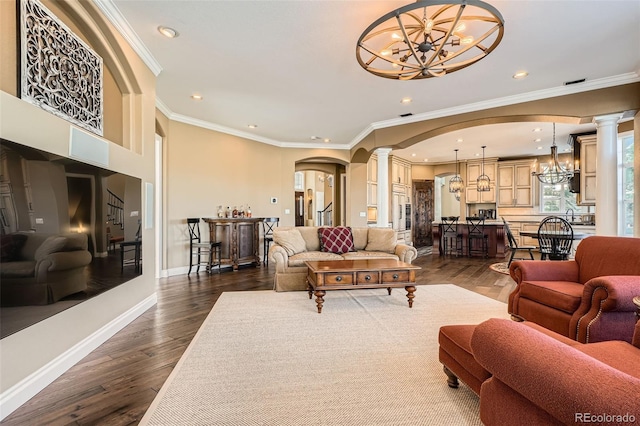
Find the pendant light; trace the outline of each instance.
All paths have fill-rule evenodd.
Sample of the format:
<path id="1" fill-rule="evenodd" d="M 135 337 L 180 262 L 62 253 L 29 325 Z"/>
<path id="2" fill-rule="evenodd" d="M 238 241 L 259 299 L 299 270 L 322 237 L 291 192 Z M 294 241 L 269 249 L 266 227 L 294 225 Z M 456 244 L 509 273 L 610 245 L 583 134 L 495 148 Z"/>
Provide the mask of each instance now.
<path id="1" fill-rule="evenodd" d="M 482 167 L 481 169 L 482 173 L 477 179 L 477 191 L 480 192 L 486 192 L 490 191 L 490 178 L 485 174 L 484 169 L 485 150 L 486 146 L 482 146 L 483 153 L 482 160 Z"/>
<path id="2" fill-rule="evenodd" d="M 458 160 L 457 156 L 458 152 L 458 149 L 455 149 L 456 157 L 456 175 L 450 179 L 449 184 L 449 192 L 452 193 L 460 193 L 464 187 L 464 183 L 462 179 L 459 174 Z"/>
<path id="3" fill-rule="evenodd" d="M 537 177 L 540 182 L 544 184 L 549 184 L 553 185 L 566 182 L 573 177 L 574 173 L 569 166 L 565 167 L 559 163 L 557 148 L 555 141 L 555 123 L 553 123 L 553 137 L 551 149 L 551 158 L 548 167 L 538 173 L 532 172 L 533 176 Z"/>

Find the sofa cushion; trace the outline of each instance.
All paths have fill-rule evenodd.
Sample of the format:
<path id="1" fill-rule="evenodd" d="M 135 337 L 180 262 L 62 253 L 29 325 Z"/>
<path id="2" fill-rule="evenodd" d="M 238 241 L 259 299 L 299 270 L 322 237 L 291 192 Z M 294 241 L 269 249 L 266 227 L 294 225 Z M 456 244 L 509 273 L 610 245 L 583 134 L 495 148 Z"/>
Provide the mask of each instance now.
<path id="1" fill-rule="evenodd" d="M 301 234 L 297 229 L 275 229 L 273 233 L 273 239 L 275 243 L 283 247 L 286 252 L 288 256 L 292 256 L 298 253 L 306 252 L 306 243 Z"/>
<path id="2" fill-rule="evenodd" d="M 399 260 L 398 256 L 392 253 L 383 252 L 375 251 L 369 251 L 361 250 L 357 251 L 345 253 L 341 256 L 346 260 L 371 259 L 392 259 Z"/>
<path id="3" fill-rule="evenodd" d="M 328 252 L 314 251 L 307 251 L 289 257 L 288 262 L 289 267 L 301 266 L 305 266 L 305 261 L 314 261 L 337 260 L 343 260 L 343 257 L 340 255 Z"/>
<path id="4" fill-rule="evenodd" d="M 1 274 L 2 278 L 14 278 L 35 277 L 35 270 L 36 262 L 31 260 L 27 261 L 15 261 L 11 262 L 3 263 L 0 269 Z"/>
<path id="5" fill-rule="evenodd" d="M 368 240 L 365 249 L 367 251 L 379 251 L 393 253 L 396 245 L 396 232 L 391 228 L 370 228 L 368 231 Z"/>
<path id="6" fill-rule="evenodd" d="M 352 232 L 350 227 L 345 227 L 339 226 L 337 227 L 320 227 L 318 230 L 318 234 L 320 241 L 321 251 L 339 254 L 347 253 L 354 250 L 354 244 Z"/>
<path id="7" fill-rule="evenodd" d="M 38 261 L 42 259 L 49 254 L 61 251 L 67 242 L 67 238 L 60 236 L 52 235 L 45 240 L 35 252 L 34 257 L 35 260 Z"/>
<path id="8" fill-rule="evenodd" d="M 368 228 L 364 227 L 358 227 L 352 228 L 352 232 L 354 243 L 354 247 L 356 251 L 360 250 L 364 250 L 367 244 L 368 232 Z"/>
<path id="9" fill-rule="evenodd" d="M 317 227 L 298 227 L 294 229 L 300 230 L 299 231 L 306 243 L 306 251 L 320 251 L 320 242 L 318 234 Z"/>
<path id="10" fill-rule="evenodd" d="M 1 236 L 0 243 L 0 262 L 11 262 L 20 260 L 20 252 L 25 243 L 27 239 L 27 235 L 15 233 L 17 234 L 10 234 Z"/>
<path id="11" fill-rule="evenodd" d="M 559 281 L 523 281 L 520 286 L 520 297 L 534 301 L 539 303 L 571 314 L 576 311 L 580 304 L 584 288 L 582 284 L 573 282 Z"/>

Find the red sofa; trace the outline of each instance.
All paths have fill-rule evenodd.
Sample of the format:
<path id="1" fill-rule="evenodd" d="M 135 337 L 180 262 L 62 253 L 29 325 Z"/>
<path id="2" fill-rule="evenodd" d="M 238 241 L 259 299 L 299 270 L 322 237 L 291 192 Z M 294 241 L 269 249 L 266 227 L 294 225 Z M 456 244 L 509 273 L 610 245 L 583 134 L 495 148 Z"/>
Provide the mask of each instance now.
<path id="1" fill-rule="evenodd" d="M 583 343 L 613 340 L 631 341 L 636 320 L 634 313 L 633 297 L 640 295 L 640 238 L 593 236 L 582 240 L 577 248 L 574 260 L 555 261 L 522 260 L 513 262 L 510 267 L 510 274 L 517 284 L 515 289 L 509 296 L 508 311 L 514 318 L 534 322 L 548 329 Z"/>
<path id="2" fill-rule="evenodd" d="M 635 328 L 634 345 L 619 341 L 612 341 L 584 344 L 576 342 L 569 344 L 560 337 L 542 332 L 524 324 L 502 319 L 491 319 L 475 327 L 470 342 L 474 358 L 487 372 L 491 377 L 483 382 L 480 389 L 480 419 L 486 425 L 520 424 L 527 425 L 586 424 L 640 424 L 640 321 Z"/>

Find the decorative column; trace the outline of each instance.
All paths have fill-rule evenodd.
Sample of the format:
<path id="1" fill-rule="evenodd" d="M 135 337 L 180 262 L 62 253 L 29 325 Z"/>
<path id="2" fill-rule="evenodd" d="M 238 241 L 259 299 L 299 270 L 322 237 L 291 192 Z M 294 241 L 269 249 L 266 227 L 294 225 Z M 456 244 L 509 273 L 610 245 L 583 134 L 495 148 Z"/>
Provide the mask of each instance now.
<path id="1" fill-rule="evenodd" d="M 391 148 L 379 148 L 375 150 L 378 158 L 377 177 L 377 227 L 389 227 L 389 155 L 392 150 Z"/>
<path id="2" fill-rule="evenodd" d="M 596 235 L 618 236 L 618 195 L 619 191 L 618 186 L 617 135 L 618 122 L 623 114 L 612 114 L 610 115 L 594 117 L 597 130 L 596 161 L 597 166 L 596 173 Z"/>

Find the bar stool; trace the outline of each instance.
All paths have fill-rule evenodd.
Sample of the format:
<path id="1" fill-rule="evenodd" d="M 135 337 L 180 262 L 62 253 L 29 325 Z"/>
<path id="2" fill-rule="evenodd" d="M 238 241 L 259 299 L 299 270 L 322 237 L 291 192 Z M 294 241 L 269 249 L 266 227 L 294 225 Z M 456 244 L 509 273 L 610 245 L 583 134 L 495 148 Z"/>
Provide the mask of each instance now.
<path id="1" fill-rule="evenodd" d="M 189 275 L 194 265 L 193 260 L 196 256 L 198 261 L 194 264 L 197 265 L 196 273 L 198 273 L 201 265 L 206 266 L 206 271 L 211 274 L 213 266 L 218 266 L 218 273 L 220 273 L 221 267 L 221 242 L 210 241 L 208 242 L 201 242 L 201 237 L 199 225 L 200 219 L 198 218 L 188 218 L 187 220 L 190 242 L 190 251 L 189 256 L 190 260 L 189 270 L 187 275 Z M 217 257 L 217 263 L 213 264 L 213 258 L 215 254 Z M 202 261 L 201 257 L 203 257 L 206 256 L 206 261 Z"/>
<path id="2" fill-rule="evenodd" d="M 268 266 L 268 253 L 270 245 L 273 241 L 273 231 L 275 226 L 276 228 L 279 224 L 279 218 L 276 217 L 264 218 L 262 222 L 263 230 L 263 263 Z"/>
<path id="3" fill-rule="evenodd" d="M 442 229 L 442 235 L 443 255 L 455 253 L 457 255 L 463 255 L 463 235 L 457 231 L 458 217 L 450 216 L 450 217 L 441 217 Z"/>
<path id="4" fill-rule="evenodd" d="M 468 236 L 468 244 L 467 253 L 470 258 L 474 254 L 480 254 L 484 257 L 488 257 L 488 236 L 484 232 L 484 225 L 485 221 L 484 217 L 479 218 L 467 218 Z"/>

